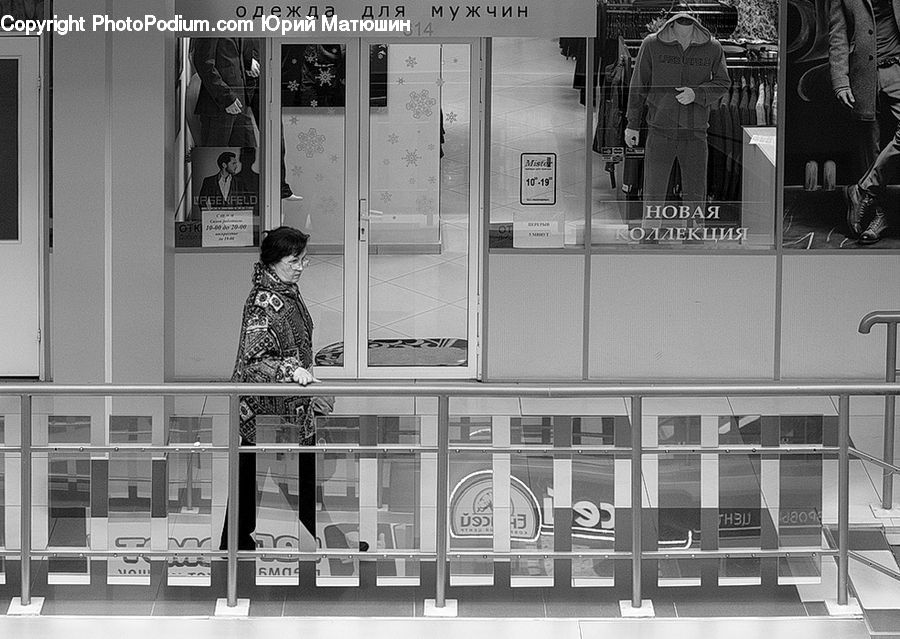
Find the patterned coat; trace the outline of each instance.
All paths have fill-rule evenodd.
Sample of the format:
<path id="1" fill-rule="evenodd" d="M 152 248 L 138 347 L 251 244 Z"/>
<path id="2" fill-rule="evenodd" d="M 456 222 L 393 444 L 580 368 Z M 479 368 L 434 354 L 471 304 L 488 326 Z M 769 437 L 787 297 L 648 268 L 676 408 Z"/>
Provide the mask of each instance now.
<path id="1" fill-rule="evenodd" d="M 313 322 L 296 284 L 282 282 L 272 270 L 257 262 L 254 268 L 252 289 L 244 305 L 241 331 L 232 382 L 261 383 L 293 382 L 292 376 L 297 367 L 310 368 L 312 364 L 312 338 Z M 299 429 L 299 444 L 310 445 L 314 443 L 315 435 L 310 397 L 268 396 L 241 396 L 240 401 L 240 434 L 249 442 L 256 442 L 256 415 L 276 415 L 286 417 Z"/>

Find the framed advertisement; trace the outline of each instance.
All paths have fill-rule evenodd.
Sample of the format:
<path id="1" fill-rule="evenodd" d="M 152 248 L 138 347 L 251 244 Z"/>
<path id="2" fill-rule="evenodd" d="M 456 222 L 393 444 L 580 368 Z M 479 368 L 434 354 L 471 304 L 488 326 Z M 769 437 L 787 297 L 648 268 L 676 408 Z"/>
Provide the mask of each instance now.
<path id="1" fill-rule="evenodd" d="M 520 158 L 520 205 L 538 205 L 551 206 L 556 204 L 557 188 L 557 153 L 521 153 Z"/>

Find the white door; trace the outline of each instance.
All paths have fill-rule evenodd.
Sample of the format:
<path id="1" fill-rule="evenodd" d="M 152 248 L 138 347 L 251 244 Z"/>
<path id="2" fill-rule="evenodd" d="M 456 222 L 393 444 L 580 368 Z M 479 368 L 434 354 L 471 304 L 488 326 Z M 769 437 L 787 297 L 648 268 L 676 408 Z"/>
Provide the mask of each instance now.
<path id="1" fill-rule="evenodd" d="M 0 229 L 0 335 L 0 377 L 35 377 L 40 375 L 41 269 L 41 244 L 40 157 L 39 44 L 37 38 L 15 37 L 0 37 L 0 134 Z"/>
<path id="2" fill-rule="evenodd" d="M 306 39 L 275 42 L 268 81 L 271 103 L 268 161 L 270 173 L 268 201 L 274 203 L 270 218 L 311 233 L 311 262 L 299 285 L 315 322 L 314 343 L 317 376 L 326 377 L 473 378 L 477 375 L 479 251 L 481 57 L 478 40 L 436 42 L 412 39 L 330 41 Z"/>
<path id="3" fill-rule="evenodd" d="M 405 38 L 393 40 L 364 41 L 361 48 L 360 179 L 358 234 L 358 372 L 360 377 L 476 378 L 478 343 L 480 142 L 480 79 L 483 68 L 477 40 L 438 42 Z"/>

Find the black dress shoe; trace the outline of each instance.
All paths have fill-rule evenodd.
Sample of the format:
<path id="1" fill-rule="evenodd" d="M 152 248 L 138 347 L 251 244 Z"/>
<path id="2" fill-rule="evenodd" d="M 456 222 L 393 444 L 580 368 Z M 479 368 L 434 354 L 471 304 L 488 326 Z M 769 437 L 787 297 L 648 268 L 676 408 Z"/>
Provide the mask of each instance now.
<path id="1" fill-rule="evenodd" d="M 873 244 L 879 241 L 888 227 L 886 220 L 886 216 L 883 211 L 879 211 L 869 224 L 858 240 L 860 244 Z"/>

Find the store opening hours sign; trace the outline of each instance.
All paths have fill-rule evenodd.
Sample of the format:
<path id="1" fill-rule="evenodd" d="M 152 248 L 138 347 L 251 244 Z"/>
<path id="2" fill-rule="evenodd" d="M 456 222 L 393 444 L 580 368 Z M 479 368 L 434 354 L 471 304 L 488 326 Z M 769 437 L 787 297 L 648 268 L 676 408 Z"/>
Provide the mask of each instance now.
<path id="1" fill-rule="evenodd" d="M 226 246 L 235 247 L 242 247 L 253 246 L 253 209 L 212 209 L 202 211 L 202 247 L 222 247 Z"/>

